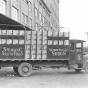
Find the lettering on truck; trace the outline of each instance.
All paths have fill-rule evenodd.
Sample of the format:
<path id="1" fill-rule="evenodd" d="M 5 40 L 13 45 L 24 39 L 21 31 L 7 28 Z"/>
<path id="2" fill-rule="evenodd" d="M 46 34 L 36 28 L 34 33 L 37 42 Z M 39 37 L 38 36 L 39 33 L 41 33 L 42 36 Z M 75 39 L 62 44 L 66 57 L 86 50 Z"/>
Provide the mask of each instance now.
<path id="1" fill-rule="evenodd" d="M 61 48 L 57 49 L 53 49 L 49 48 L 49 51 L 52 52 L 52 56 L 65 56 L 66 55 L 66 51 L 68 51 L 68 49 L 59 49 Z"/>
<path id="2" fill-rule="evenodd" d="M 2 54 L 4 56 L 23 56 L 23 54 L 22 47 L 16 48 L 11 48 L 3 47 Z"/>

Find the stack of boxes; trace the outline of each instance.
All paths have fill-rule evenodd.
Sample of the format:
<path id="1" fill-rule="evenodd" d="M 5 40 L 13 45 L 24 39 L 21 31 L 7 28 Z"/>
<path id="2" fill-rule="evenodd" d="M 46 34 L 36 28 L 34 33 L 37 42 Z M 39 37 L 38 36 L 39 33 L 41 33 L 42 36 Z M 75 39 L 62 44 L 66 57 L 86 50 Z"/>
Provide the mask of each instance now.
<path id="1" fill-rule="evenodd" d="M 26 34 L 26 40 L 25 41 L 26 45 L 25 43 L 26 47 L 26 52 L 25 53 L 26 59 L 30 59 L 35 60 L 36 59 L 37 60 L 42 59 L 46 59 L 47 57 L 47 31 L 27 31 Z"/>
<path id="2" fill-rule="evenodd" d="M 64 32 L 54 31 L 41 30 L 39 31 L 27 31 L 26 34 L 26 42 L 25 40 L 26 46 L 26 56 L 25 54 L 26 58 L 26 59 L 39 60 L 43 59 L 43 60 L 47 59 L 47 46 L 51 45 L 62 46 L 69 45 L 69 38 L 68 40 L 69 35 L 68 32 Z"/>

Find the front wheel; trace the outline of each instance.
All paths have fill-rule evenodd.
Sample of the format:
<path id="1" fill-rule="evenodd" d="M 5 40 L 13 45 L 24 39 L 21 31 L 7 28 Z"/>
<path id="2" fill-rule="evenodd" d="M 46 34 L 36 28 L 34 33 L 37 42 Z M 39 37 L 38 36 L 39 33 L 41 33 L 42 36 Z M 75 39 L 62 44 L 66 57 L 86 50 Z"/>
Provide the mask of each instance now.
<path id="1" fill-rule="evenodd" d="M 30 76 L 32 72 L 32 67 L 29 63 L 25 62 L 21 63 L 18 67 L 18 72 L 20 76 L 25 77 Z"/>
<path id="2" fill-rule="evenodd" d="M 87 63 L 86 61 L 85 66 L 84 68 L 87 73 L 88 73 L 88 61 Z"/>

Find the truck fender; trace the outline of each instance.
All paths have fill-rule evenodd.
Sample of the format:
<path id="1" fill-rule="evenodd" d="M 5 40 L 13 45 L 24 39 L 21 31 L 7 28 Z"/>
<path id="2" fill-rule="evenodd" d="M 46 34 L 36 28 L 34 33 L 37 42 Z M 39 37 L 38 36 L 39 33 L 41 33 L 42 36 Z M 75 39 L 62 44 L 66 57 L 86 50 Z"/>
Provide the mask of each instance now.
<path id="1" fill-rule="evenodd" d="M 85 69 L 85 67 L 88 62 L 88 60 L 84 61 L 83 65 L 83 69 Z"/>

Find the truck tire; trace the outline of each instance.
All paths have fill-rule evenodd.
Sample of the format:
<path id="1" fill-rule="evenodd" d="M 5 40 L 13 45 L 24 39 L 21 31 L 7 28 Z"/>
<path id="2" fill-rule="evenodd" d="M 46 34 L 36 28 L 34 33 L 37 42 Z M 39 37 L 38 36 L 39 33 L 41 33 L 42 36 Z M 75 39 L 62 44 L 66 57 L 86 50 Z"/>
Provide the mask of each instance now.
<path id="1" fill-rule="evenodd" d="M 13 67 L 14 72 L 18 74 L 18 67 Z"/>
<path id="2" fill-rule="evenodd" d="M 25 62 L 21 63 L 18 67 L 18 74 L 23 77 L 27 77 L 31 75 L 32 71 L 32 67 L 29 63 Z"/>
<path id="3" fill-rule="evenodd" d="M 84 68 L 87 73 L 88 73 L 88 60 L 85 64 Z"/>

